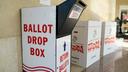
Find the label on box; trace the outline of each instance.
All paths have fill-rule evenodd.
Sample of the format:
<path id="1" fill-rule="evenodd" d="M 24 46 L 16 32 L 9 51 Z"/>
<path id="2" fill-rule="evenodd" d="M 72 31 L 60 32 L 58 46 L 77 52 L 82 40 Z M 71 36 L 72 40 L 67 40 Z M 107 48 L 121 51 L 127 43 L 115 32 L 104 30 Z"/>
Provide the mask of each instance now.
<path id="1" fill-rule="evenodd" d="M 83 9 L 84 8 L 82 8 L 76 4 L 75 4 L 69 16 L 69 18 L 78 19 Z"/>

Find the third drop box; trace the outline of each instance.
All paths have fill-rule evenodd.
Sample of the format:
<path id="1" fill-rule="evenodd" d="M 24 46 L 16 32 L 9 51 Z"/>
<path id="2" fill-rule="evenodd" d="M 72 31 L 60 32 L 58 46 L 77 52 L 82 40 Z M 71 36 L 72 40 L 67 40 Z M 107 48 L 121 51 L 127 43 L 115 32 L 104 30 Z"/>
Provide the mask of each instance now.
<path id="1" fill-rule="evenodd" d="M 101 26 L 102 26 L 100 21 L 81 21 L 79 22 L 78 22 L 72 33 L 72 55 L 71 53 L 72 58 L 71 56 L 72 63 L 83 67 L 86 68 L 90 66 L 100 59 L 100 51 L 101 45 L 100 47 L 101 39 Z"/>
<path id="2" fill-rule="evenodd" d="M 102 41 L 101 46 L 102 44 L 101 53 L 101 57 L 102 57 L 109 54 L 113 52 L 117 49 L 116 42 L 116 24 L 117 26 L 116 22 L 110 22 L 112 21 L 108 22 L 103 22 L 102 25 Z"/>

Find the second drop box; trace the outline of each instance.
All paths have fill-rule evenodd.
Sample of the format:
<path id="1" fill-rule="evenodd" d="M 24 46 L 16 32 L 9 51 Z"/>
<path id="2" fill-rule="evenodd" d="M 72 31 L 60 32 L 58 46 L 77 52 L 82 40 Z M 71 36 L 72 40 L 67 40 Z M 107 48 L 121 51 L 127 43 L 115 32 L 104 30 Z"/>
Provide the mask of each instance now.
<path id="1" fill-rule="evenodd" d="M 101 41 L 101 28 L 102 26 L 100 21 L 93 21 L 89 20 L 91 21 L 79 21 L 74 29 L 72 33 L 72 52 L 71 56 L 72 56 L 71 58 L 72 64 L 78 65 L 83 67 L 86 68 L 90 66 L 96 62 L 100 59 L 100 55 Z"/>

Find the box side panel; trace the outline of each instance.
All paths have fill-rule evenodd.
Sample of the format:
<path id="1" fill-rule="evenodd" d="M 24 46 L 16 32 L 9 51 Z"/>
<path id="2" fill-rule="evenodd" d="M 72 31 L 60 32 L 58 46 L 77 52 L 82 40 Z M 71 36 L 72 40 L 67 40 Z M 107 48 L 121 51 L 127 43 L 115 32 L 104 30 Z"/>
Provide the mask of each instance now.
<path id="1" fill-rule="evenodd" d="M 105 36 L 105 22 L 102 23 L 102 27 L 101 38 L 101 52 L 100 56 L 103 57 L 104 49 L 104 42 L 105 38 L 104 40 Z"/>
<path id="2" fill-rule="evenodd" d="M 86 50 L 87 50 L 85 46 L 86 46 L 85 43 L 86 45 L 85 41 L 86 42 L 85 38 L 86 40 L 86 36 L 84 36 L 88 33 L 85 33 L 85 26 L 78 26 L 76 27 L 75 27 L 72 33 L 72 55 L 71 60 L 72 58 L 72 63 L 83 67 L 85 68 L 86 66 Z"/>
<path id="3" fill-rule="evenodd" d="M 42 7 L 28 8 L 24 8 L 21 10 L 21 14 L 22 18 L 21 17 L 22 27 L 22 46 L 23 62 L 23 70 L 27 72 L 30 71 L 44 71 L 55 72 L 55 48 L 56 32 L 56 7 L 52 6 L 50 7 Z"/>
<path id="4" fill-rule="evenodd" d="M 70 62 L 71 58 L 70 60 L 71 56 L 71 35 L 67 35 L 69 36 L 65 36 L 57 39 L 57 72 L 70 72 Z"/>

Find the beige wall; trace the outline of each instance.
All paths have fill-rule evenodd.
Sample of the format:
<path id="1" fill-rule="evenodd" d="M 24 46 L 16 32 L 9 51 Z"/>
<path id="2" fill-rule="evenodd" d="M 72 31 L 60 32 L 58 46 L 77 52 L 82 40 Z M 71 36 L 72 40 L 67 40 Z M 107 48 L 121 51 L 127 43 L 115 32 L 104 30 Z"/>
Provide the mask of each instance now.
<path id="1" fill-rule="evenodd" d="M 128 0 L 117 0 L 116 3 L 116 16 L 119 16 L 119 11 L 120 5 L 128 5 Z"/>
<path id="2" fill-rule="evenodd" d="M 81 20 L 91 20 L 89 19 L 95 20 L 99 20 L 103 21 L 114 20 L 115 16 L 115 10 L 116 4 L 116 0 L 82 0 L 88 5 L 87 9 L 86 9 L 81 17 Z M 63 1 L 61 0 L 52 0 L 52 4 L 57 5 L 55 4 L 59 4 L 59 2 Z"/>
<path id="3" fill-rule="evenodd" d="M 20 8 L 25 7 L 37 6 L 39 4 L 38 0 L 12 0 L 14 1 L 8 0 L 0 0 L 0 26 L 1 24 L 0 29 L 0 38 L 5 37 L 10 37 L 20 35 L 20 16 L 19 12 Z"/>
<path id="4" fill-rule="evenodd" d="M 22 67 L 21 61 L 22 63 L 21 54 L 21 33 L 20 28 L 21 30 L 20 19 L 20 11 L 19 13 L 20 8 L 25 7 L 39 6 L 39 0 L 7 0 L 0 0 L 0 72 L 21 72 L 21 65 Z M 86 10 L 84 12 L 81 18 L 81 20 L 89 20 L 89 19 L 106 21 L 109 20 L 113 20 L 115 16 L 115 5 L 111 2 L 115 2 L 115 0 L 85 0 L 88 6 Z M 62 0 L 52 0 L 52 4 L 54 5 L 59 3 Z"/>
<path id="5" fill-rule="evenodd" d="M 24 7 L 28 7 L 35 6 L 39 5 L 39 0 L 0 0 L 0 72 L 21 72 L 21 66 L 22 68 L 21 61 L 22 63 L 21 58 L 21 35 L 20 28 L 21 30 L 20 19 L 20 8 Z"/>

